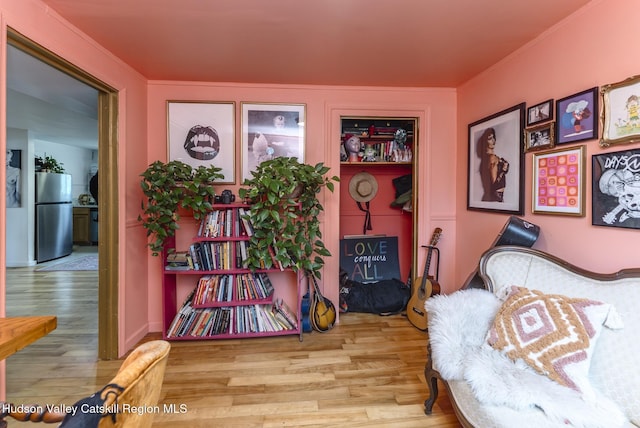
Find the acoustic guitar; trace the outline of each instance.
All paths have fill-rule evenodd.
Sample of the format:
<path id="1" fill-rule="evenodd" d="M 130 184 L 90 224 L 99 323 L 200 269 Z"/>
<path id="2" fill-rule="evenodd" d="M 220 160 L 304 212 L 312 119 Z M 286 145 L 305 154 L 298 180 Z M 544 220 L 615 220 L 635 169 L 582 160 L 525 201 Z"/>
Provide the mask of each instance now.
<path id="1" fill-rule="evenodd" d="M 336 320 L 336 311 L 335 307 L 331 301 L 322 295 L 318 286 L 315 276 L 312 274 L 307 274 L 307 282 L 310 275 L 312 279 L 314 287 L 313 298 L 310 310 L 310 316 L 309 316 L 313 329 L 319 332 L 324 332 L 328 331 L 333 327 Z"/>
<path id="2" fill-rule="evenodd" d="M 407 305 L 407 316 L 410 322 L 417 328 L 421 330 L 427 330 L 428 325 L 427 314 L 424 307 L 426 300 L 433 294 L 439 294 L 440 287 L 435 278 L 428 275 L 433 251 L 438 249 L 435 248 L 441 236 L 442 232 L 442 228 L 436 228 L 433 233 L 428 249 L 423 275 L 417 279 L 414 283 L 416 287 Z"/>

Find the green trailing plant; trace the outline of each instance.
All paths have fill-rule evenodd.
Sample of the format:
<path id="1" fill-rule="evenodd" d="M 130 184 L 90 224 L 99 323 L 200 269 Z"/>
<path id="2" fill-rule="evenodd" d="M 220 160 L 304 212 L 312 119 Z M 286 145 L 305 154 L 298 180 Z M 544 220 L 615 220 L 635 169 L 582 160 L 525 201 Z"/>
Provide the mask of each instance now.
<path id="1" fill-rule="evenodd" d="M 147 199 L 142 201 L 142 213 L 138 217 L 147 231 L 148 243 L 153 255 L 157 256 L 163 249 L 164 244 L 167 238 L 175 236 L 175 231 L 179 228 L 180 208 L 190 210 L 195 220 L 200 220 L 210 211 L 215 197 L 214 182 L 225 177 L 221 173 L 221 168 L 214 166 L 193 168 L 189 165 L 181 161 L 174 160 L 166 163 L 159 161 L 153 162 L 141 175 L 142 179 L 140 183 L 143 192 Z"/>
<path id="2" fill-rule="evenodd" d="M 35 162 L 36 166 L 39 166 L 42 172 L 61 173 L 65 172 L 62 162 L 57 161 L 56 159 L 51 156 L 45 154 L 45 157 L 39 156 L 36 157 Z"/>
<path id="3" fill-rule="evenodd" d="M 328 177 L 329 168 L 322 163 L 312 165 L 301 163 L 295 157 L 278 157 L 261 163 L 252 173 L 252 177 L 244 181 L 243 186 L 238 192 L 241 199 L 246 200 L 252 203 L 248 216 L 254 232 L 250 239 L 247 261 L 249 268 L 257 269 L 274 267 L 274 260 L 279 266 L 309 273 L 319 278 L 321 269 L 324 264 L 324 258 L 331 255 L 323 243 L 319 217 L 324 209 L 317 196 L 324 186 L 333 193 L 335 181 L 339 181 L 338 176 Z"/>

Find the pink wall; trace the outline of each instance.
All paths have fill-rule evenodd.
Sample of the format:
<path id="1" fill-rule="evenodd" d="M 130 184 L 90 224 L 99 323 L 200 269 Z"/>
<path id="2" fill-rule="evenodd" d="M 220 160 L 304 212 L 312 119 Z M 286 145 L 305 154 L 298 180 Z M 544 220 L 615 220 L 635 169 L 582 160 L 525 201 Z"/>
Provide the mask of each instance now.
<path id="1" fill-rule="evenodd" d="M 0 19 L 3 36 L 9 26 L 61 56 L 119 91 L 119 146 L 118 163 L 119 185 L 119 338 L 121 354 L 131 348 L 146 332 L 160 330 L 160 267 L 158 259 L 151 257 L 147 248 L 144 230 L 137 221 L 141 197 L 139 175 L 151 161 L 166 158 L 166 117 L 165 104 L 167 99 L 198 100 L 234 100 L 239 113 L 239 101 L 263 102 L 306 103 L 308 119 L 306 156 L 308 162 L 324 161 L 335 170 L 339 164 L 338 142 L 341 115 L 397 115 L 418 117 L 420 121 L 419 179 L 422 192 L 417 209 L 420 213 L 419 244 L 427 243 L 434 227 L 438 226 L 450 231 L 447 239 L 441 242 L 442 253 L 447 255 L 448 263 L 441 276 L 450 284 L 454 275 L 455 209 L 454 187 L 455 157 L 455 89 L 439 89 L 346 88 L 193 84 L 177 82 L 151 82 L 148 87 L 144 78 L 63 19 L 38 0 L 0 0 Z M 338 253 L 339 231 L 337 221 L 339 209 L 339 187 L 334 195 L 325 195 L 325 239 L 333 255 Z M 331 283 L 337 279 L 338 260 L 328 260 L 324 278 L 330 284 L 328 294 L 337 303 L 337 287 Z M 5 284 L 2 265 L 0 295 L 4 295 Z M 3 69 L 6 56 L 3 42 L 0 47 Z M 4 112 L 5 100 L 1 97 L 0 109 Z M 4 227 L 0 227 L 0 238 L 4 238 Z M 7 143 L 3 134 L 0 145 Z M 237 126 L 239 131 L 240 121 L 237 112 Z M 0 222 L 5 225 L 4 213 Z M 425 262 L 422 254 L 419 263 Z"/>
<path id="2" fill-rule="evenodd" d="M 340 203 L 339 236 L 363 234 L 365 214 L 360 210 L 349 192 L 349 183 L 355 174 L 365 171 L 375 176 L 378 187 L 376 195 L 370 202 L 370 223 L 371 229 L 367 231 L 367 235 L 381 234 L 389 236 L 398 236 L 398 253 L 400 268 L 400 274 L 399 279 L 406 281 L 412 265 L 413 215 L 397 207 L 391 207 L 390 203 L 395 199 L 395 190 L 392 180 L 397 177 L 411 173 L 411 165 L 385 165 L 381 167 L 368 167 L 357 164 L 355 165 L 342 165 L 340 177 L 342 183 L 340 195 Z M 366 280 L 371 281 L 375 279 L 375 273 L 367 272 L 353 279 L 360 281 Z"/>
<path id="3" fill-rule="evenodd" d="M 145 248 L 145 238 L 136 221 L 140 206 L 139 173 L 147 166 L 146 137 L 146 79 L 79 31 L 38 0 L 0 0 L 0 13 L 2 41 L 0 48 L 3 71 L 6 62 L 5 37 L 7 26 L 14 29 L 120 91 L 119 104 L 119 152 L 118 157 L 119 191 L 119 226 L 120 240 L 119 258 L 120 262 L 119 281 L 119 348 L 121 355 L 132 347 L 148 330 L 148 320 L 146 302 L 147 295 L 146 264 L 148 253 Z M 5 242 L 5 210 L 1 210 L 0 242 Z M 4 82 L 0 88 L 2 95 L 0 122 L 5 122 Z M 5 277 L 4 270 L 0 273 L 0 295 L 4 296 Z M 6 145 L 3 125 L 0 146 Z"/>
<path id="4" fill-rule="evenodd" d="M 454 186 L 455 156 L 455 91 L 451 89 L 409 89 L 257 85 L 251 85 L 156 81 L 149 84 L 148 121 L 149 161 L 166 159 L 166 100 L 189 100 L 234 101 L 236 105 L 236 145 L 240 148 L 241 102 L 306 103 L 306 138 L 305 161 L 312 164 L 323 162 L 331 168 L 330 174 L 339 174 L 340 115 L 398 116 L 419 117 L 419 175 L 421 194 L 418 208 L 420 213 L 419 244 L 427 244 L 434 227 L 439 226 L 451 232 L 442 244 L 443 259 L 447 258 L 447 265 L 441 268 L 441 279 L 450 285 L 454 276 L 455 209 Z M 349 183 L 340 183 L 334 193 L 324 192 L 322 196 L 325 209 L 323 234 L 325 243 L 334 256 L 327 260 L 323 276 L 324 294 L 337 304 L 338 300 L 338 276 L 340 187 Z M 160 330 L 161 289 L 160 260 L 149 257 L 149 284 L 157 284 L 149 290 L 151 329 Z M 240 180 L 241 163 L 239 155 L 236 160 L 236 178 Z M 221 185 L 219 189 L 230 188 L 236 192 L 238 186 Z M 421 253 L 420 265 L 425 261 Z"/>
<path id="5" fill-rule="evenodd" d="M 488 248 L 506 221 L 507 216 L 493 213 L 481 213 L 466 210 L 467 180 L 467 124 L 524 101 L 530 106 L 551 98 L 559 99 L 590 88 L 620 81 L 640 73 L 640 61 L 634 53 L 630 39 L 640 14 L 640 3 L 635 0 L 597 0 L 581 9 L 534 41 L 467 83 L 458 89 L 457 148 L 457 233 L 460 245 L 455 246 L 458 265 L 455 282 L 460 285 L 474 268 L 481 253 Z M 640 265 L 640 258 L 636 249 L 640 231 L 611 227 L 591 226 L 591 155 L 599 153 L 637 148 L 639 144 L 615 146 L 606 150 L 600 149 L 597 139 L 576 144 L 585 144 L 587 156 L 586 216 L 581 218 L 552 215 L 531 214 L 531 173 L 532 155 L 527 153 L 525 161 L 525 218 L 541 227 L 541 235 L 534 247 L 553 253 L 579 266 L 596 271 L 609 272 Z"/>
<path id="6" fill-rule="evenodd" d="M 149 82 L 58 16 L 38 0 L 0 0 L 0 20 L 3 32 L 9 25 L 120 91 L 119 153 L 120 307 L 120 351 L 124 352 L 149 330 L 160 330 L 160 263 L 146 250 L 144 230 L 136 220 L 140 206 L 139 173 L 153 160 L 166 158 L 166 100 L 185 100 L 236 101 L 237 141 L 240 145 L 240 102 L 306 103 L 307 109 L 307 138 L 306 159 L 309 163 L 323 161 L 336 172 L 339 166 L 338 142 L 341 115 L 397 115 L 418 117 L 420 122 L 418 165 L 418 180 L 420 184 L 418 244 L 427 244 L 434 228 L 441 227 L 444 231 L 439 247 L 442 253 L 441 283 L 444 293 L 456 290 L 507 219 L 505 215 L 466 211 L 467 124 L 522 101 L 532 104 L 551 98 L 557 99 L 588 88 L 618 81 L 638 73 L 640 63 L 630 47 L 630 29 L 635 28 L 640 5 L 636 0 L 596 0 L 533 42 L 458 89 L 328 87 L 165 82 Z M 585 218 L 531 215 L 530 169 L 531 155 L 527 155 L 525 217 L 542 227 L 542 235 L 536 246 L 559 255 L 574 263 L 597 270 L 610 271 L 638 264 L 638 256 L 631 250 L 638 231 L 591 226 L 590 204 Z M 326 211 L 324 221 L 325 240 L 333 254 L 338 254 L 340 199 L 337 193 L 322 195 Z M 327 261 L 324 277 L 326 295 L 337 303 L 337 256 Z M 602 151 L 594 140 L 586 143 L 588 156 Z M 3 42 L 0 52 L 4 66 L 5 54 Z M 599 243 L 607 244 L 605 258 Z M 0 295 L 4 292 L 5 283 L 0 281 Z M 0 109 L 4 111 L 5 103 L 1 97 Z M 4 238 L 4 227 L 0 227 L 0 238 Z M 587 185 L 587 201 L 592 198 Z M 419 266 L 425 261 L 420 253 Z M 240 157 L 236 161 L 239 175 Z M 7 144 L 2 134 L 1 144 Z"/>

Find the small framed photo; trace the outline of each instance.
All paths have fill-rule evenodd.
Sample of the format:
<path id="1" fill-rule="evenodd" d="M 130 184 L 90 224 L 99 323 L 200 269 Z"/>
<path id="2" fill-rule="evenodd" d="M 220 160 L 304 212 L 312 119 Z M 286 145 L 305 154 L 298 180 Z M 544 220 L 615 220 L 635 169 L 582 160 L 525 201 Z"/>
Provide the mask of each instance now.
<path id="1" fill-rule="evenodd" d="M 527 108 L 527 127 L 549 121 L 553 119 L 553 98 L 543 102 Z"/>
<path id="2" fill-rule="evenodd" d="M 296 157 L 300 162 L 304 162 L 305 132 L 305 118 L 306 104 L 249 103 L 242 103 L 242 113 L 242 181 L 251 178 L 251 174 L 261 162 L 277 157 Z"/>
<path id="3" fill-rule="evenodd" d="M 523 214 L 524 192 L 524 152 L 523 148 L 525 113 L 525 104 L 522 103 L 472 123 L 468 127 L 468 180 L 467 209 L 506 213 Z"/>
<path id="4" fill-rule="evenodd" d="M 576 216 L 584 216 L 585 204 L 585 145 L 576 147 L 555 149 L 549 152 L 533 154 L 533 173 L 532 212 L 540 214 L 552 214 Z"/>
<path id="5" fill-rule="evenodd" d="M 632 143 L 640 141 L 640 76 L 635 76 L 620 82 L 603 86 L 601 90 L 602 95 L 604 122 L 604 127 L 600 144 L 603 148 L 611 145 L 625 143 Z"/>
<path id="6" fill-rule="evenodd" d="M 22 185 L 23 181 L 22 177 L 22 150 L 16 149 L 6 149 L 6 208 L 18 208 L 22 207 Z"/>
<path id="7" fill-rule="evenodd" d="M 550 149 L 554 147 L 554 122 L 550 122 L 548 123 L 525 129 L 525 152 L 529 152 Z"/>
<path id="8" fill-rule="evenodd" d="M 598 138 L 598 124 L 599 120 L 598 99 L 598 88 L 594 87 L 556 101 L 556 145 L 570 143 Z"/>
<path id="9" fill-rule="evenodd" d="M 195 168 L 202 166 L 207 167 L 213 165 L 221 168 L 221 172 L 224 177 L 219 183 L 224 184 L 232 184 L 236 183 L 235 172 L 235 154 L 236 150 L 235 129 L 235 102 L 178 101 L 167 101 L 168 143 L 168 161 L 179 160 Z"/>
<path id="10" fill-rule="evenodd" d="M 605 153 L 592 156 L 592 224 L 598 226 L 605 226 L 636 229 L 640 229 L 640 176 L 638 172 L 640 168 L 640 148 L 622 151 Z"/>

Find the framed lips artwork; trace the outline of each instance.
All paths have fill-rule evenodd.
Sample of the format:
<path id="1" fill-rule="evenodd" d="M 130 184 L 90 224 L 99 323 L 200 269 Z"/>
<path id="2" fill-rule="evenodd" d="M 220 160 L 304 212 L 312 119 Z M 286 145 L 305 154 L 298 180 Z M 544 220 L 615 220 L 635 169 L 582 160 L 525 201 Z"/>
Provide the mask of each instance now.
<path id="1" fill-rule="evenodd" d="M 168 157 L 169 161 L 178 160 L 190 165 L 194 168 L 201 166 L 216 166 L 220 168 L 224 177 L 219 183 L 224 184 L 232 184 L 236 183 L 235 172 L 235 154 L 236 150 L 235 129 L 235 102 L 181 101 L 167 101 L 167 113 Z"/>

